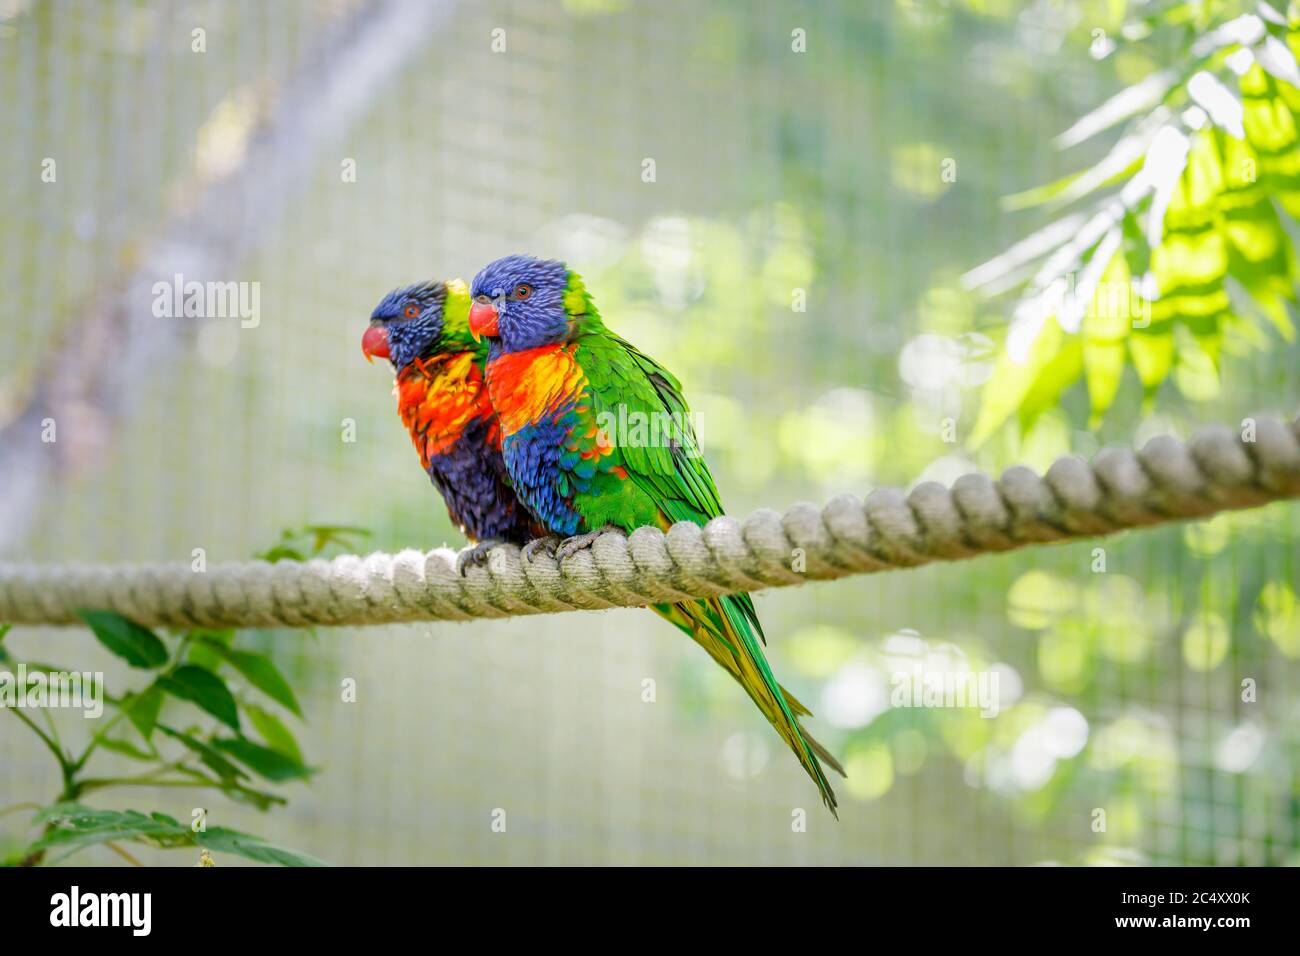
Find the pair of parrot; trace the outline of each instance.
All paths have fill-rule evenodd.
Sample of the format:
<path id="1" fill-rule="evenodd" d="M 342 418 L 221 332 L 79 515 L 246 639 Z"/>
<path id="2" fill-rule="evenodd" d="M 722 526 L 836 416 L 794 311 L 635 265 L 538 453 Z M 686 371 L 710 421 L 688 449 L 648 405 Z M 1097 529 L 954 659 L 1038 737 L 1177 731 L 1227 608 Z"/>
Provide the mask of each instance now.
<path id="1" fill-rule="evenodd" d="M 373 311 L 361 344 L 365 357 L 388 359 L 394 368 L 398 410 L 429 477 L 444 499 L 451 517 L 474 545 L 459 555 L 460 569 L 485 561 L 489 549 L 502 541 L 522 545 L 525 561 L 542 548 L 560 560 L 592 544 L 601 532 L 614 527 L 628 533 L 644 524 L 666 529 L 679 520 L 702 524 L 723 513 L 719 494 L 688 424 L 674 428 L 666 439 L 631 442 L 598 426 L 602 415 L 688 423 L 689 410 L 675 376 L 606 327 L 580 276 L 561 262 L 513 254 L 487 265 L 468 286 L 460 279 L 420 283 L 390 291 Z M 742 686 L 815 782 L 825 804 L 836 817 L 836 797 L 823 771 L 823 763 L 843 775 L 843 768 L 799 723 L 810 712 L 777 681 L 763 653 L 764 634 L 749 594 L 654 605 L 652 609 L 691 637 Z"/>

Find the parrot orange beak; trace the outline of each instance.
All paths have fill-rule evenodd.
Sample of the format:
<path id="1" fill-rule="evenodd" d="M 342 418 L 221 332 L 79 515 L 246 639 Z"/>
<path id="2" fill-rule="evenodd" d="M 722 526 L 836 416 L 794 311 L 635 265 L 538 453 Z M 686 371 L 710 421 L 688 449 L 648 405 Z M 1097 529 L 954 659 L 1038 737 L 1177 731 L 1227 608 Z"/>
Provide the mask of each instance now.
<path id="1" fill-rule="evenodd" d="M 499 336 L 498 322 L 499 316 L 496 308 L 490 304 L 475 302 L 470 308 L 468 318 L 469 329 L 476 342 L 483 336 Z"/>
<path id="2" fill-rule="evenodd" d="M 368 361 L 372 362 L 375 357 L 386 359 L 390 357 L 389 344 L 387 332 L 383 327 L 371 326 L 364 332 L 362 340 L 362 350 Z"/>

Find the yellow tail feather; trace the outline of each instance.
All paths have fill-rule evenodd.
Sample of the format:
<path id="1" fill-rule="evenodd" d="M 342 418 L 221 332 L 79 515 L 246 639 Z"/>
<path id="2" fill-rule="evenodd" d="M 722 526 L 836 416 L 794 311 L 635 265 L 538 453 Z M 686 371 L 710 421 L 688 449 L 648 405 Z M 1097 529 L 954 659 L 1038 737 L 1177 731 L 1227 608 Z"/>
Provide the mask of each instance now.
<path id="1" fill-rule="evenodd" d="M 783 687 L 776 685 L 776 692 L 764 679 L 758 663 L 751 655 L 744 640 L 735 632 L 717 598 L 670 605 L 655 605 L 652 609 L 690 636 L 740 684 L 790 748 L 819 789 L 829 809 L 836 816 L 837 799 L 817 764 L 819 759 L 844 777 L 844 769 L 828 750 L 804 730 L 797 717 L 811 715 L 810 711 Z M 788 716 L 776 694 L 781 695 L 793 719 Z"/>

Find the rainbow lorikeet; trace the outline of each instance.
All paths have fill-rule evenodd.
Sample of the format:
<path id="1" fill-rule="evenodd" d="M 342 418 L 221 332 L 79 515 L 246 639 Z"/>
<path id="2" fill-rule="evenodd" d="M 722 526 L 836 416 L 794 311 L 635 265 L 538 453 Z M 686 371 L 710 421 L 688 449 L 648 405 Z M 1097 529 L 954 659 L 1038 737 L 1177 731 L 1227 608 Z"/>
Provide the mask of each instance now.
<path id="1" fill-rule="evenodd" d="M 569 536 L 555 550 L 560 559 L 592 543 L 600 531 L 612 527 L 628 532 L 646 524 L 666 529 L 679 520 L 702 524 L 723 513 L 718 491 L 700 452 L 678 380 L 658 363 L 606 328 L 580 277 L 560 262 L 512 255 L 487 266 L 474 278 L 468 328 L 491 343 L 486 373 L 491 400 L 500 420 L 505 461 L 516 495 L 553 535 Z M 763 633 L 750 595 L 736 595 L 653 606 L 655 611 L 689 635 L 738 681 L 792 750 L 834 814 L 837 801 L 819 761 L 844 773 L 833 757 L 804 731 L 797 718 L 810 712 L 779 685 L 762 651 Z M 659 424 L 620 433 L 609 425 L 619 421 Z M 529 559 L 539 545 L 535 541 L 524 549 Z"/>
<path id="2" fill-rule="evenodd" d="M 374 310 L 361 344 L 367 358 L 388 358 L 396 372 L 394 389 L 400 418 L 407 427 L 426 473 L 443 497 L 452 520 L 476 546 L 457 558 L 462 573 L 468 563 L 482 563 L 490 546 L 503 540 L 521 544 L 544 532 L 516 499 L 502 458 L 500 429 L 488 396 L 484 372 L 488 347 L 471 335 L 467 322 L 470 295 L 462 279 L 413 284 L 388 293 Z"/>

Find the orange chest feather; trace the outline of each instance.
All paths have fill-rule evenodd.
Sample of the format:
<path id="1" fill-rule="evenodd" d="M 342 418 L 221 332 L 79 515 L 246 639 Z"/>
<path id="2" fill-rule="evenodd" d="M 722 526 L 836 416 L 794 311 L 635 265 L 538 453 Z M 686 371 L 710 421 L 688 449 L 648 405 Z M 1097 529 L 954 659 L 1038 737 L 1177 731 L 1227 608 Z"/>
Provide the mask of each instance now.
<path id="1" fill-rule="evenodd" d="M 444 452 L 458 440 L 470 421 L 490 418 L 492 411 L 485 380 L 471 353 L 465 352 L 438 356 L 425 360 L 418 360 L 402 370 L 394 383 L 399 415 L 407 428 L 426 470 L 432 457 Z M 499 445 L 499 434 L 494 428 L 488 439 Z"/>
<path id="2" fill-rule="evenodd" d="M 586 388 L 586 378 L 574 355 L 576 345 L 549 345 L 529 350 L 501 355 L 490 362 L 488 376 L 493 406 L 498 414 L 501 428 L 506 435 L 512 435 L 531 424 L 542 420 L 570 404 Z"/>

